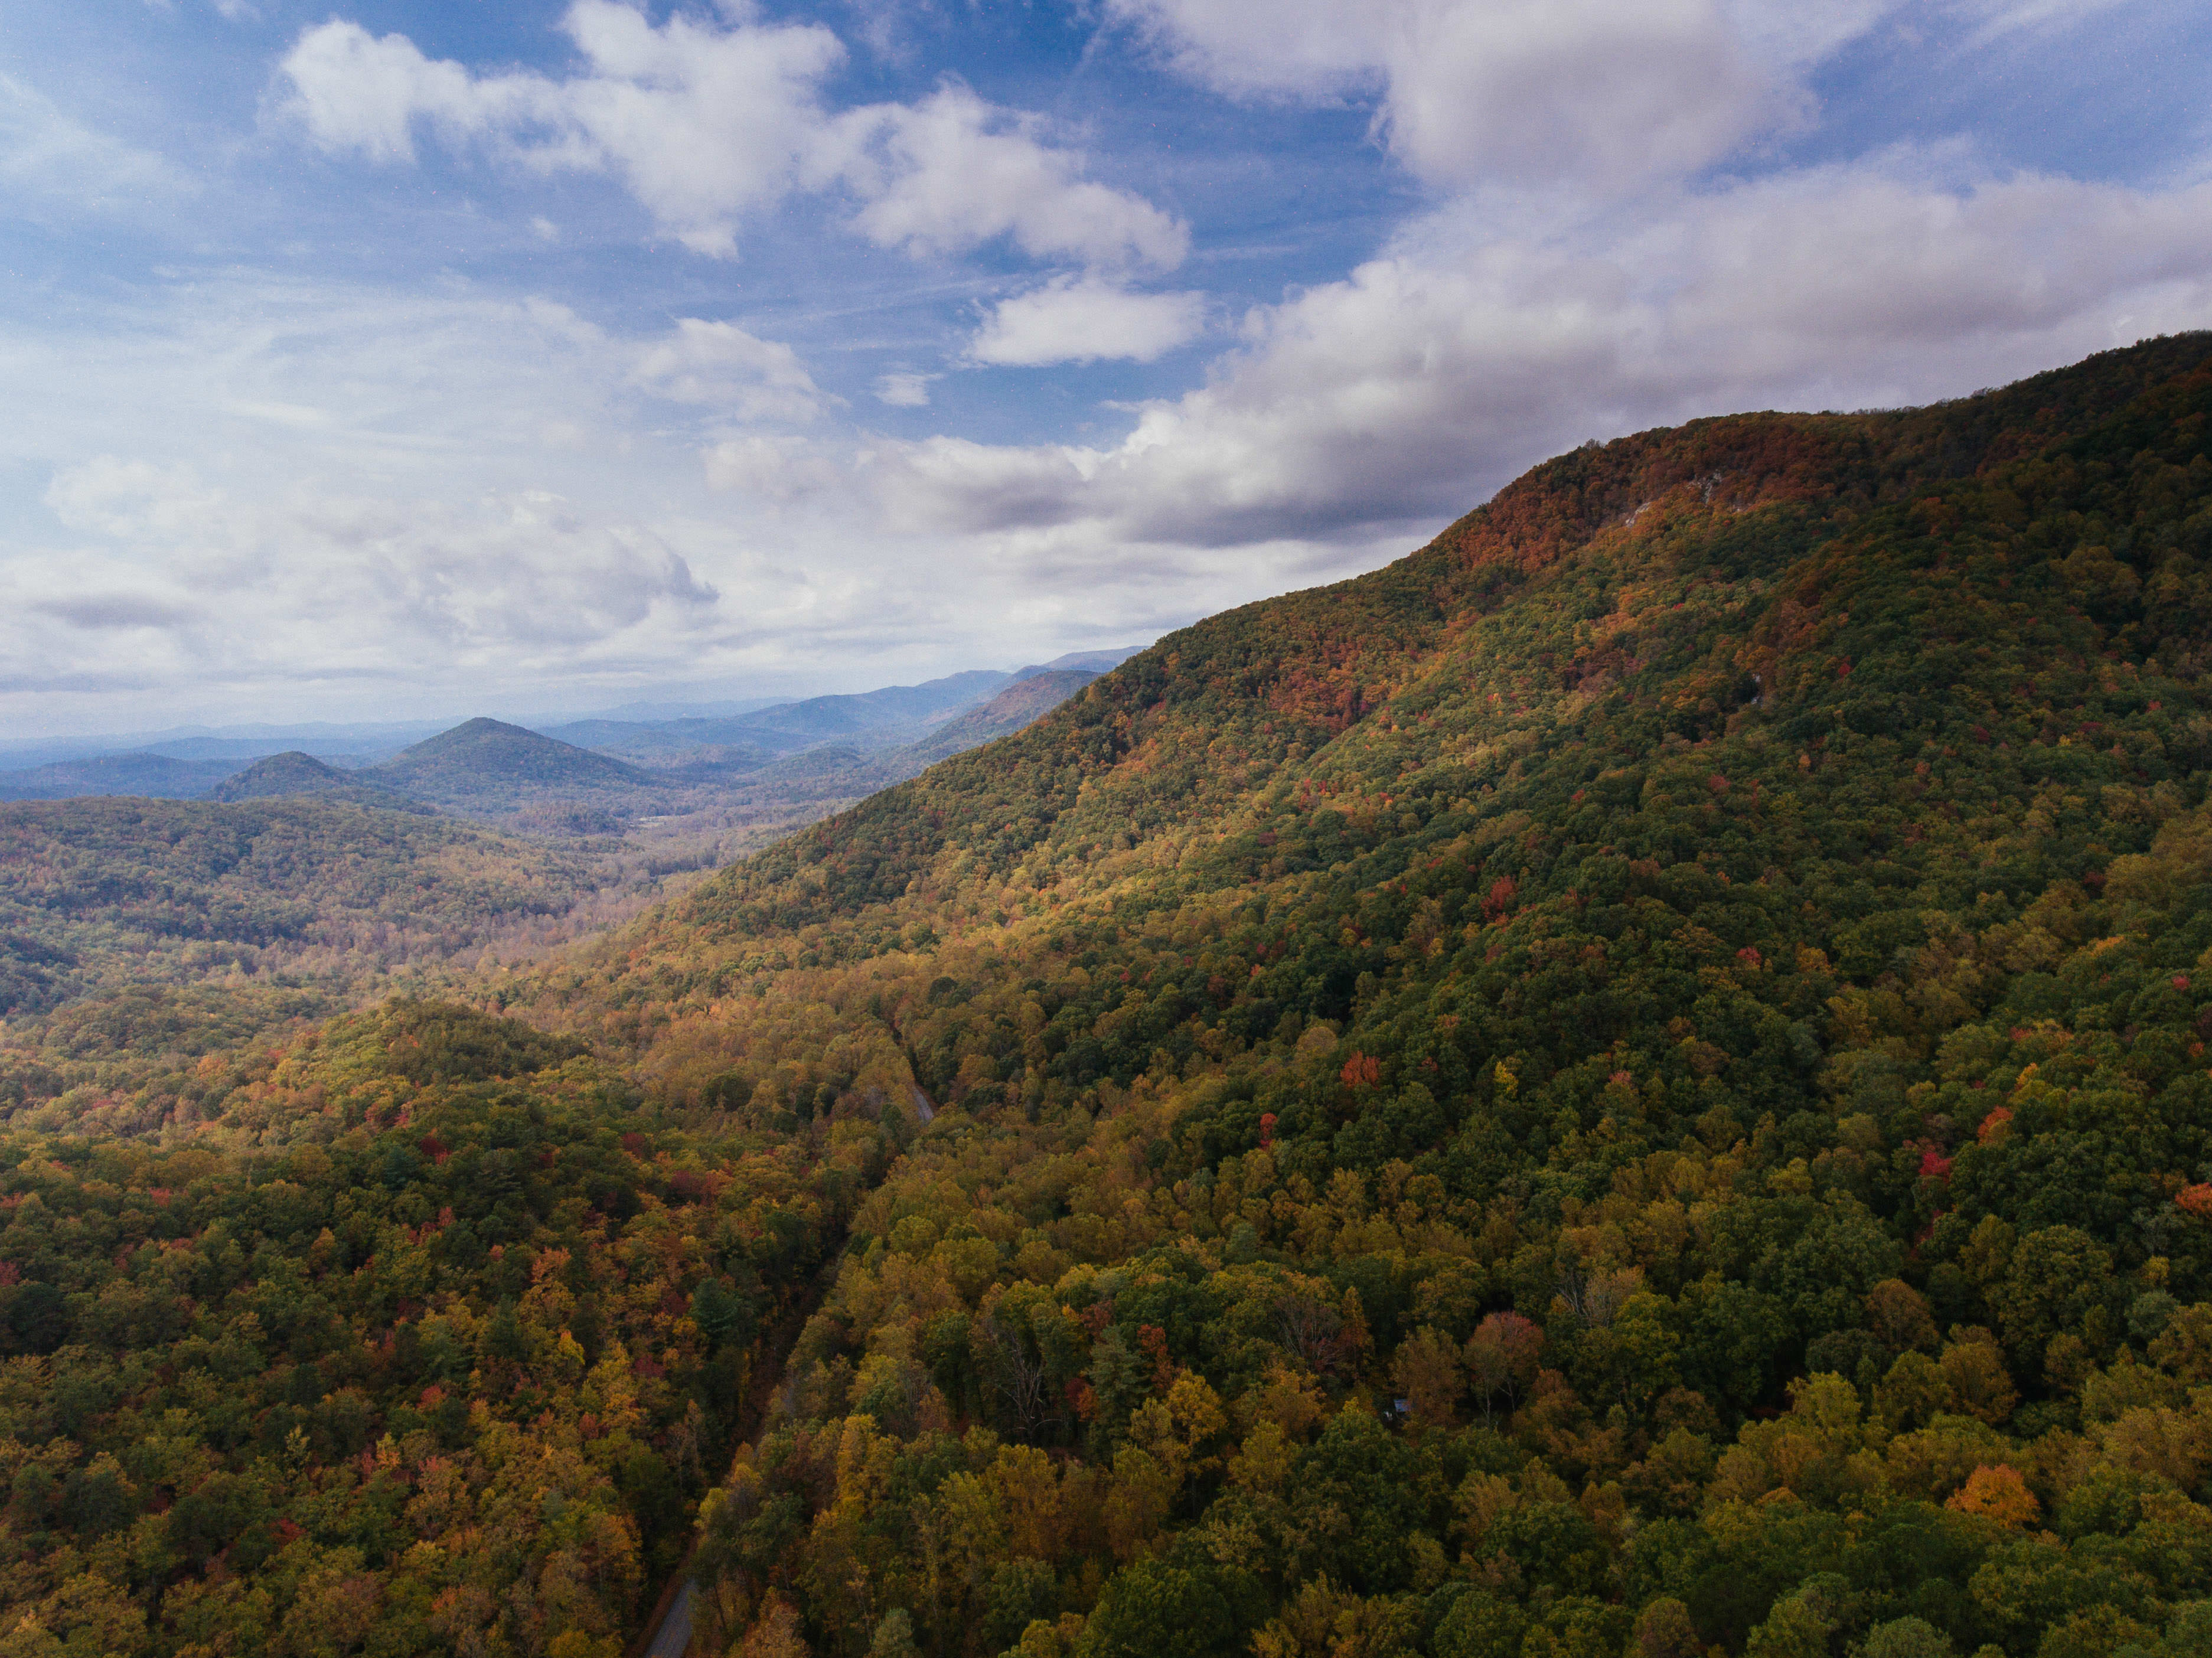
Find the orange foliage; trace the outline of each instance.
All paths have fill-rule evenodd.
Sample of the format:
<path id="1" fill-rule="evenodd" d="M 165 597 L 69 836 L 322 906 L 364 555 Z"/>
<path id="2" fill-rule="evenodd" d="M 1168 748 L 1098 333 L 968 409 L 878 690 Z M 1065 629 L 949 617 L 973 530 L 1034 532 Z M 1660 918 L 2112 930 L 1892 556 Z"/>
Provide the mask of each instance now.
<path id="1" fill-rule="evenodd" d="M 1990 1518 L 2008 1529 L 2016 1529 L 2038 1518 L 2041 1507 L 2020 1475 L 2008 1466 L 1978 1467 L 1945 1505 L 1954 1511 Z"/>

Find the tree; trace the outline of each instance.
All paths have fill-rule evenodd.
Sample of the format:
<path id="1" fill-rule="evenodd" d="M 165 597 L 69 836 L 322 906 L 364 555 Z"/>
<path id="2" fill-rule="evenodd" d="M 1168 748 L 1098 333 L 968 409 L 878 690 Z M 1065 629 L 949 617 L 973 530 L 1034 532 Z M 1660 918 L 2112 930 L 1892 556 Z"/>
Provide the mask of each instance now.
<path id="1" fill-rule="evenodd" d="M 1858 1651 L 1859 1658 L 1955 1658 L 1955 1649 L 1949 1637 L 1930 1624 L 1917 1617 L 1905 1617 L 1875 1625 L 1869 1629 Z"/>
<path id="2" fill-rule="evenodd" d="M 1216 1570 L 1184 1567 L 1155 1558 L 1137 1562 L 1112 1577 L 1085 1627 L 1078 1649 L 1079 1658 L 1230 1658 L 1241 1643 L 1242 1630 L 1234 1606 L 1246 1600 L 1249 1592 Z"/>
<path id="3" fill-rule="evenodd" d="M 1516 1408 L 1535 1380 L 1544 1342 L 1543 1330 L 1519 1313 L 1493 1313 L 1484 1317 L 1465 1345 L 1468 1382 L 1477 1398 L 1482 1400 L 1486 1421 L 1490 1420 L 1498 1400 L 1503 1400 L 1508 1411 Z"/>
<path id="4" fill-rule="evenodd" d="M 2038 1518 L 2041 1506 L 2015 1470 L 2001 1466 L 1977 1467 L 1960 1490 L 1948 1500 L 1946 1506 L 1954 1511 L 1984 1517 L 2008 1529 L 2018 1529 Z"/>

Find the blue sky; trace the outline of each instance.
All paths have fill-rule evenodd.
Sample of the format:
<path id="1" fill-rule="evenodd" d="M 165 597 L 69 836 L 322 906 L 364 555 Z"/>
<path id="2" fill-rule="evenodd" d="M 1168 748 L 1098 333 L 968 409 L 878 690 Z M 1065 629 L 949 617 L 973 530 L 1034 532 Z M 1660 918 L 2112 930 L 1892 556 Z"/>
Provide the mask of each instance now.
<path id="1" fill-rule="evenodd" d="M 13 0 L 0 26 L 0 720 L 23 735 L 231 720 L 405 717 L 590 707 L 635 696 L 843 689 L 1146 639 L 1220 607 L 1377 566 L 1545 455 L 1576 442 L 1731 408 L 1887 405 L 1966 392 L 2148 334 L 2212 324 L 2209 16 L 2201 7 L 2049 1 L 1806 6 L 1690 0 L 1087 0 L 1082 3 L 539 4 Z"/>

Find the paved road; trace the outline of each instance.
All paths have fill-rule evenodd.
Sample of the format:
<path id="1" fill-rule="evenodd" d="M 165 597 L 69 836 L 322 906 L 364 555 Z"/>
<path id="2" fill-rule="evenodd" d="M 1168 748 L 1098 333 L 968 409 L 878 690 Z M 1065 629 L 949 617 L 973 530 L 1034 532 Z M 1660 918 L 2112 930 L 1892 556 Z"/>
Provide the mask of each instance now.
<path id="1" fill-rule="evenodd" d="M 688 1580 L 683 1583 L 664 1619 L 642 1651 L 641 1658 L 682 1658 L 690 1642 L 696 1593 L 696 1585 Z"/>
<path id="2" fill-rule="evenodd" d="M 771 1367 L 750 1391 L 753 1404 L 738 1436 L 749 1440 L 758 1431 L 760 1416 L 775 1387 L 780 1384 L 782 1361 L 820 1295 L 835 1274 L 842 1246 L 817 1275 L 812 1293 L 787 1319 L 773 1345 L 777 1357 Z M 682 1658 L 691 1637 L 697 1592 L 696 1585 L 687 1576 L 669 1602 L 668 1609 L 644 1645 L 633 1649 L 633 1658 Z M 914 1106 L 924 1126 L 933 1121 L 937 1108 L 918 1085 L 912 1087 Z"/>

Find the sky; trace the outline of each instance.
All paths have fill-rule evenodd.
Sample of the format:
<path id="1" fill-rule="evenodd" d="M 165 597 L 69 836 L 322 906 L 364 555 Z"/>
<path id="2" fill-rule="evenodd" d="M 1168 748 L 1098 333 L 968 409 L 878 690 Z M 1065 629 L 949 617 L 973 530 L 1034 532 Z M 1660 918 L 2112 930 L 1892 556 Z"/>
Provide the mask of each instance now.
<path id="1" fill-rule="evenodd" d="M 2212 7 L 2142 0 L 10 0 L 0 15 L 0 734 L 26 737 L 254 720 L 399 719 L 852 689 L 1143 641 L 1218 610 L 1388 563 L 1537 461 L 1575 444 L 1731 410 L 1887 407 L 1959 395 L 2212 317 Z"/>

